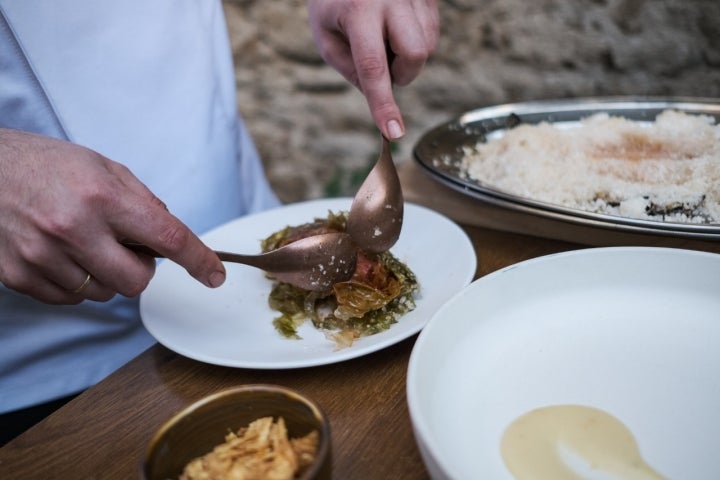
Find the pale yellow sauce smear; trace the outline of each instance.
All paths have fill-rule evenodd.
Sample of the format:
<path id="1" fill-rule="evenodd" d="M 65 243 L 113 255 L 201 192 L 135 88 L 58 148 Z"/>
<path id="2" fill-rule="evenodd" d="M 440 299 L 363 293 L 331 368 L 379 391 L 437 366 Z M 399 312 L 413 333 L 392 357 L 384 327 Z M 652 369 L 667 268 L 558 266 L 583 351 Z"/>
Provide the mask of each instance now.
<path id="1" fill-rule="evenodd" d="M 509 425 L 502 438 L 501 451 L 506 466 L 517 480 L 535 479 L 570 480 L 598 479 L 651 480 L 666 479 L 642 460 L 638 445 L 633 435 L 625 425 L 613 416 L 599 409 L 580 405 L 557 405 L 535 409 L 519 417 Z"/>

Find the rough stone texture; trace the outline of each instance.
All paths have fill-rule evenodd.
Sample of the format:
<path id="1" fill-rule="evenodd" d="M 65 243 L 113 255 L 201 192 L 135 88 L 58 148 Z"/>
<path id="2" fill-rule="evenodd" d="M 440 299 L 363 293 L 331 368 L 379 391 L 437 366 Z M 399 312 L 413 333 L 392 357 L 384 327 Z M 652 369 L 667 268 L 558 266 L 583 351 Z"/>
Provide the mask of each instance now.
<path id="1" fill-rule="evenodd" d="M 590 96 L 632 95 L 720 97 L 720 3 L 716 0 L 448 0 L 439 2 L 442 26 L 439 48 L 419 78 L 409 86 L 395 89 L 409 131 L 393 155 L 397 163 L 410 160 L 413 146 L 423 132 L 466 111 L 493 104 L 519 101 Z M 224 0 L 236 65 L 239 108 L 257 144 L 271 183 L 284 203 L 335 195 L 352 195 L 379 152 L 379 139 L 363 96 L 320 59 L 312 40 L 303 0 Z"/>

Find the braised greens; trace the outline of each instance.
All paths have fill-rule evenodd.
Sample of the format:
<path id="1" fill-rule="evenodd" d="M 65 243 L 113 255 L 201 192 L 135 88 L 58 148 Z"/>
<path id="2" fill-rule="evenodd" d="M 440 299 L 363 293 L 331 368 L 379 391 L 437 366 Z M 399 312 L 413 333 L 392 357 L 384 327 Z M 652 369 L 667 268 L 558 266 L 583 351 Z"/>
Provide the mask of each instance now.
<path id="1" fill-rule="evenodd" d="M 326 292 L 307 291 L 282 282 L 275 282 L 269 297 L 270 307 L 282 314 L 273 321 L 276 329 L 284 336 L 290 338 L 299 338 L 298 327 L 308 319 L 314 326 L 323 331 L 340 346 L 348 346 L 357 338 L 386 330 L 404 314 L 415 308 L 415 297 L 420 287 L 412 271 L 389 252 L 373 255 L 358 250 L 358 263 L 355 274 L 350 280 L 338 283 Z M 287 227 L 271 235 L 262 242 L 263 251 L 272 250 L 303 237 L 333 231 L 345 231 L 346 212 L 335 213 L 329 212 L 328 217 L 295 227 Z"/>

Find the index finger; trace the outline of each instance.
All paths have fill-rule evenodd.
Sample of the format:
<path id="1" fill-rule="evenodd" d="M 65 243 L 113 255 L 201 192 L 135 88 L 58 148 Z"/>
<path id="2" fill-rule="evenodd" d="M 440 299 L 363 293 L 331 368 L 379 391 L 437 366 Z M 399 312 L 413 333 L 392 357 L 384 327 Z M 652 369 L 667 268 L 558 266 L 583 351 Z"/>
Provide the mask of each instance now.
<path id="1" fill-rule="evenodd" d="M 358 16 L 347 27 L 346 33 L 350 44 L 359 86 L 365 96 L 374 120 L 378 127 L 388 139 L 399 139 L 404 135 L 405 131 L 401 113 L 393 95 L 390 71 L 383 28 L 383 23 L 368 21 Z"/>
<path id="2" fill-rule="evenodd" d="M 124 214 L 113 215 L 115 231 L 124 239 L 131 239 L 136 242 L 142 243 L 185 268 L 195 278 L 209 287 L 221 286 L 225 278 L 225 270 L 223 265 L 214 253 L 185 225 L 168 211 L 167 206 L 157 197 L 124 166 L 113 162 L 108 162 L 108 166 L 135 195 L 125 195 Z"/>
<path id="3" fill-rule="evenodd" d="M 126 214 L 115 219 L 113 227 L 122 238 L 131 239 L 147 246 L 186 269 L 190 275 L 205 285 L 214 288 L 219 286 L 224 282 L 226 274 L 224 266 L 215 253 L 201 241 L 199 237 L 194 233 L 181 221 L 155 202 L 143 201 Z"/>

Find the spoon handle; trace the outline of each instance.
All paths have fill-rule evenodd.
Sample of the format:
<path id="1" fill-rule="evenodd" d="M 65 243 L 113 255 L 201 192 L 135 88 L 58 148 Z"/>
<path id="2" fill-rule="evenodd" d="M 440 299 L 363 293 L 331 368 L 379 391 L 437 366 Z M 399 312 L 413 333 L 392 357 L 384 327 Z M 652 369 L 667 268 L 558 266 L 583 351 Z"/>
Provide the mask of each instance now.
<path id="1" fill-rule="evenodd" d="M 262 254 L 256 255 L 246 255 L 221 251 L 213 250 L 220 260 L 224 262 L 238 263 L 253 266 L 258 268 L 262 268 L 274 266 L 277 263 L 267 258 Z M 155 258 L 165 258 L 165 256 L 144 244 L 132 241 L 124 241 L 120 243 L 127 248 L 137 253 L 148 255 Z"/>
<path id="2" fill-rule="evenodd" d="M 277 249 L 256 255 L 248 255 L 218 251 L 214 251 L 221 261 L 244 264 L 258 268 L 272 274 L 277 279 L 307 290 L 324 291 L 336 283 L 345 281 L 351 278 L 355 270 L 357 259 L 357 248 L 347 233 L 335 232 L 311 236 L 295 241 Z M 144 254 L 157 258 L 166 258 L 161 254 L 144 244 L 129 240 L 120 242 L 125 247 L 135 252 Z"/>
<path id="3" fill-rule="evenodd" d="M 156 258 L 165 258 L 165 256 L 144 244 L 132 241 L 122 241 L 121 244 L 127 248 L 137 253 L 141 253 Z M 222 261 L 237 263 L 247 263 L 254 256 L 250 256 L 220 251 L 213 251 L 220 259 Z"/>

